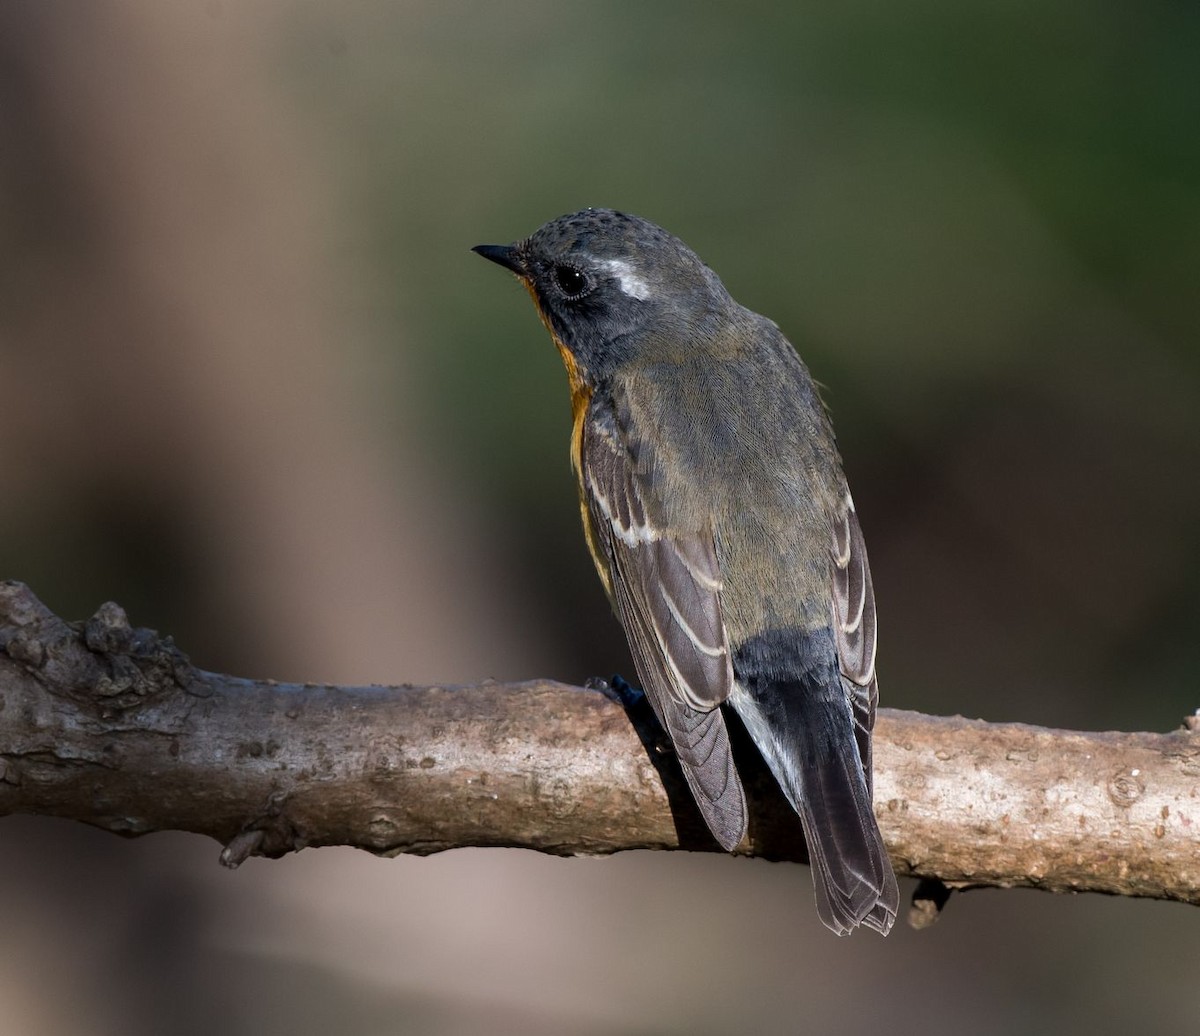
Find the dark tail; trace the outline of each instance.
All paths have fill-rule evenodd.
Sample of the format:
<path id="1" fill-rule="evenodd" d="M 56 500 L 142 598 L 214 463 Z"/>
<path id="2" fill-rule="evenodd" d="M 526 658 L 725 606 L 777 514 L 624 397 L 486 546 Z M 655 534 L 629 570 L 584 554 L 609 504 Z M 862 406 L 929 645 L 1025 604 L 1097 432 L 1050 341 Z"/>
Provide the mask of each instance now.
<path id="1" fill-rule="evenodd" d="M 886 935 L 896 918 L 899 899 L 898 886 L 876 822 L 853 735 L 850 730 L 832 738 L 821 736 L 819 724 L 802 746 L 793 788 L 780 781 L 801 819 L 813 869 L 818 913 L 824 923 L 838 934 L 846 934 L 861 923 Z"/>
<path id="2" fill-rule="evenodd" d="M 740 685 L 730 699 L 800 819 L 809 851 L 820 919 L 834 932 L 842 936 L 862 924 L 886 935 L 895 920 L 899 902 L 898 886 L 872 810 L 871 797 L 855 737 L 851 708 L 838 673 L 829 681 L 749 681 Z"/>

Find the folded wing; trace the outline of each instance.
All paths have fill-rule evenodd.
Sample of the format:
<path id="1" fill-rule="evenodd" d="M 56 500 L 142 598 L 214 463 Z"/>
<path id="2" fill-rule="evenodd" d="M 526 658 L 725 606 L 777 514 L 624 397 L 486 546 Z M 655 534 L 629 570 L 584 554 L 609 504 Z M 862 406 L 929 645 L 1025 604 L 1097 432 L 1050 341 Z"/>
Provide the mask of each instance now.
<path id="1" fill-rule="evenodd" d="M 610 566 L 613 601 L 628 637 L 639 677 L 658 719 L 672 739 L 686 779 L 714 838 L 729 851 L 745 836 L 747 815 L 743 790 L 733 762 L 724 718 L 718 706 L 729 696 L 733 685 L 733 673 L 720 599 L 721 579 L 710 529 L 671 529 L 654 520 L 652 477 L 637 472 L 629 449 L 614 421 L 602 418 L 587 425 L 581 447 L 582 477 L 588 507 L 589 535 Z"/>

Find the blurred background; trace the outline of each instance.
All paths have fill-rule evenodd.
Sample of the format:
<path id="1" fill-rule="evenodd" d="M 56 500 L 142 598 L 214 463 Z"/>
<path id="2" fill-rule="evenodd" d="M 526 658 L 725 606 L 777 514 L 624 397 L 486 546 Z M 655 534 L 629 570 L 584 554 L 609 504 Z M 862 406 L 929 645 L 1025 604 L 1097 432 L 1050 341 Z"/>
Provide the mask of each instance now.
<path id="1" fill-rule="evenodd" d="M 5 1 L 0 26 L 0 577 L 25 580 L 62 616 L 81 619 L 114 598 L 140 623 L 173 635 L 199 666 L 241 675 L 344 682 L 454 681 L 631 673 L 627 652 L 584 551 L 567 457 L 568 403 L 560 362 L 519 286 L 467 248 L 522 237 L 548 218 L 592 204 L 626 208 L 666 225 L 710 261 L 738 300 L 778 321 L 825 386 L 871 552 L 879 603 L 885 705 L 1087 729 L 1174 729 L 1200 702 L 1200 348 L 1200 6 L 1178 3 L 683 4 L 308 2 Z M 706 855 L 628 854 L 606 860 L 560 860 L 495 849 L 391 860 L 329 848 L 223 871 L 211 840 L 170 833 L 127 842 L 67 822 L 7 817 L 0 831 L 0 1034 L 193 1034 L 893 1032 L 1176 1032 L 1194 1029 L 1200 913 L 1176 904 L 981 891 L 954 900 L 933 930 L 835 940 L 816 921 L 807 869 Z"/>

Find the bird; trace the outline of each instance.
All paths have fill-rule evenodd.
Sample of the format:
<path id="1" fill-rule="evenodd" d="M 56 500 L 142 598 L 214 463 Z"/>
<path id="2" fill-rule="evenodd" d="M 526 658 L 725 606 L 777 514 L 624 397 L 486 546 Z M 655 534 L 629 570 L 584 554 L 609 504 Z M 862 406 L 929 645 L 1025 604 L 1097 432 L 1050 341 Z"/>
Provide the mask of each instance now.
<path id="1" fill-rule="evenodd" d="M 728 710 L 733 709 L 799 818 L 811 864 L 818 917 L 839 936 L 863 926 L 887 935 L 898 912 L 898 884 L 872 809 L 872 733 L 878 700 L 875 600 L 863 537 L 825 405 L 803 361 L 775 323 L 735 302 L 717 275 L 684 242 L 648 219 L 606 208 L 590 208 L 553 219 L 513 245 L 477 245 L 473 251 L 514 273 L 527 290 L 566 367 L 573 415 L 570 448 L 585 536 L 601 581 L 626 634 L 642 689 L 670 740 L 698 808 L 717 843 L 732 852 L 747 836 L 749 810 L 730 744 Z"/>

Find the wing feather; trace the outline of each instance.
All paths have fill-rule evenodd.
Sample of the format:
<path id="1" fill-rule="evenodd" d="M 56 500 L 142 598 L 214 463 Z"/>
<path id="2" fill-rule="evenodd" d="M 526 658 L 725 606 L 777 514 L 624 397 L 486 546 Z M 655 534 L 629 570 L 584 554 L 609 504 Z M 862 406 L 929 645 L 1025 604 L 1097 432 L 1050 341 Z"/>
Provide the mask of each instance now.
<path id="1" fill-rule="evenodd" d="M 855 683 L 866 686 L 874 676 L 876 644 L 876 616 L 872 582 L 862 532 L 852 499 L 847 492 L 835 524 L 833 552 L 835 561 L 833 583 L 838 656 L 842 672 Z"/>
<path id="2" fill-rule="evenodd" d="M 710 530 L 684 531 L 667 528 L 653 518 L 651 479 L 638 473 L 615 422 L 599 415 L 585 427 L 582 448 L 582 478 L 595 540 L 606 556 L 614 603 L 628 637 L 638 674 L 656 715 L 672 739 L 684 774 L 709 827 L 720 844 L 730 850 L 744 838 L 747 820 L 744 793 L 734 765 L 721 705 L 733 688 L 733 669 L 720 601 L 721 580 Z"/>
<path id="3" fill-rule="evenodd" d="M 871 733 L 874 725 L 878 699 L 878 686 L 875 668 L 877 621 L 873 587 L 863 536 L 852 498 L 847 491 L 834 523 L 833 573 L 834 624 L 836 647 L 844 688 L 852 704 L 856 737 L 869 792 L 872 788 Z"/>

